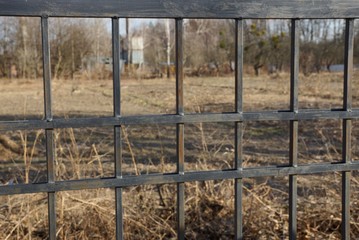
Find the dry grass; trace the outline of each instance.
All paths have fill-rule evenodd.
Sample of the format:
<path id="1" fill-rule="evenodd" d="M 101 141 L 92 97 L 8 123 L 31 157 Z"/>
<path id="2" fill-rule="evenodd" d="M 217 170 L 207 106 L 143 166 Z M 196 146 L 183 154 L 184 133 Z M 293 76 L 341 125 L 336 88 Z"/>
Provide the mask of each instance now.
<path id="1" fill-rule="evenodd" d="M 58 181 L 65 180 L 113 176 L 113 130 L 105 128 L 65 129 L 55 131 L 56 153 L 56 177 Z M 97 190 L 64 192 L 57 193 L 57 235 L 59 239 L 115 239 L 115 195 L 113 189 L 95 189 Z M 234 239 L 234 184 L 233 180 L 185 183 L 186 238 L 191 239 Z M 147 185 L 123 189 L 124 217 L 124 239 L 176 239 L 176 185 Z M 298 177 L 298 229 L 299 239 L 340 239 L 341 209 L 341 173 L 329 173 Z M 283 177 L 244 179 L 243 196 L 243 218 L 245 239 L 288 239 L 288 177 Z M 123 167 L 124 175 L 146 174 L 175 171 L 176 157 L 175 126 L 123 126 Z M 0 147 L 2 180 L 3 184 L 32 183 L 46 181 L 45 143 L 43 131 L 25 132 L 3 132 Z M 194 171 L 232 168 L 234 156 L 233 123 L 207 123 L 203 124 L 188 124 L 185 128 L 185 143 L 186 171 Z M 47 201 L 46 193 L 29 195 L 0 197 L 0 239 L 44 239 L 48 238 Z M 270 121 L 247 123 L 244 127 L 244 167 L 276 165 L 288 163 L 288 123 Z M 341 160 L 341 121 L 320 120 L 316 121 L 301 121 L 299 127 L 299 163 L 332 162 Z M 186 109 L 191 112 L 224 112 L 233 110 L 233 79 L 218 78 L 206 79 L 186 79 L 185 87 Z M 274 78 L 266 77 L 263 85 L 263 78 L 245 78 L 245 107 L 248 111 L 256 109 L 286 109 L 289 101 L 288 75 L 284 74 Z M 127 110 L 131 115 L 146 108 L 145 113 L 171 112 L 174 96 L 172 92 L 165 98 L 163 91 L 172 89 L 173 81 L 152 80 L 144 81 L 140 83 L 126 82 L 124 98 L 133 104 L 133 112 Z M 300 103 L 303 108 L 330 108 L 340 106 L 341 96 L 341 74 L 312 75 L 308 78 L 301 77 Z M 351 238 L 359 237 L 359 185 L 357 172 L 353 172 L 351 191 Z M 353 123 L 353 159 L 359 159 L 358 128 L 357 121 Z M 79 86 L 83 98 L 86 94 L 86 86 Z M 359 97 L 354 92 L 354 102 Z M 143 84 L 149 87 L 146 91 Z M 9 145 L 3 142 L 9 140 Z"/>

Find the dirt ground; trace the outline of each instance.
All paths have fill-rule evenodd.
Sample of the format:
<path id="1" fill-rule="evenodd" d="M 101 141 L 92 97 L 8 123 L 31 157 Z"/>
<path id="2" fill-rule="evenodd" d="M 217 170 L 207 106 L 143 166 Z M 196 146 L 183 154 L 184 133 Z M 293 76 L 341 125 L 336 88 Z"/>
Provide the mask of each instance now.
<path id="1" fill-rule="evenodd" d="M 56 159 L 56 180 L 63 180 L 113 176 L 114 171 L 113 156 L 113 128 L 55 129 Z M 341 177 L 339 173 L 298 176 L 298 230 L 300 239 L 340 239 Z M 59 239 L 114 239 L 114 191 L 107 188 L 91 191 L 82 191 L 58 193 L 57 204 Z M 233 239 L 233 188 L 233 181 L 211 181 L 202 183 L 186 183 L 186 235 L 188 239 Z M 175 201 L 175 186 L 145 186 L 124 189 L 124 227 L 126 239 L 172 239 L 176 237 Z M 245 179 L 244 186 L 244 226 L 246 239 L 286 239 L 288 230 L 288 178 Z M 176 125 L 145 125 L 141 126 L 124 126 L 122 137 L 124 175 L 172 172 L 176 170 Z M 0 134 L 0 179 L 3 184 L 46 182 L 45 139 L 43 131 L 5 131 Z M 234 166 L 234 123 L 200 123 L 185 125 L 185 171 L 229 169 Z M 82 80 L 54 80 L 52 86 L 54 118 L 73 118 L 93 116 L 113 116 L 113 93 L 111 80 L 86 81 Z M 0 197 L 0 227 L 5 230 L 0 235 L 0 239 L 47 239 L 46 198 L 45 194 L 27 195 L 21 199 L 17 196 Z M 288 164 L 289 123 L 276 121 L 245 122 L 243 138 L 244 167 Z M 121 114 L 128 115 L 175 114 L 175 79 L 127 80 L 121 81 Z M 342 125 L 340 120 L 299 121 L 299 164 L 341 161 Z M 184 83 L 185 113 L 230 112 L 234 111 L 234 76 L 220 77 L 186 78 Z M 17 80 L 1 80 L 0 91 L 0 121 L 44 118 L 42 80 Z M 288 73 L 270 76 L 244 77 L 244 111 L 288 110 L 289 106 L 290 82 Z M 299 105 L 301 109 L 325 109 L 342 108 L 343 73 L 324 73 L 307 77 L 300 76 L 299 91 Z M 359 203 L 355 194 L 359 192 L 357 173 L 353 173 L 352 184 L 352 238 L 359 235 Z M 359 160 L 358 129 L 358 120 L 353 122 L 352 159 Z M 359 107 L 359 78 L 355 74 L 353 86 L 353 107 Z M 32 214 L 32 219 L 27 218 L 26 214 Z M 95 222 L 102 222 L 101 227 Z"/>
<path id="2" fill-rule="evenodd" d="M 94 116 L 111 116 L 113 109 L 113 93 L 111 80 L 88 81 L 84 80 L 54 80 L 52 86 L 53 114 L 57 117 Z M 149 79 L 145 80 L 125 79 L 121 82 L 122 110 L 122 115 L 135 115 L 169 113 L 175 113 L 175 79 Z M 185 112 L 219 112 L 234 111 L 234 76 L 222 77 L 185 78 L 184 94 L 185 98 Z M 1 94 L 0 99 L 3 104 L 0 110 L 1 119 L 35 119 L 43 117 L 43 85 L 41 79 L 33 80 L 16 80 L 2 80 L 0 87 Z M 281 110 L 289 108 L 290 83 L 288 74 L 270 76 L 248 77 L 244 79 L 244 111 L 273 110 Z M 299 83 L 299 100 L 300 108 L 305 109 L 311 108 L 318 109 L 340 108 L 342 104 L 342 74 L 337 73 L 314 75 L 307 77 L 301 76 Z M 359 106 L 358 94 L 355 90 L 358 82 L 355 77 L 353 85 L 354 106 Z"/>

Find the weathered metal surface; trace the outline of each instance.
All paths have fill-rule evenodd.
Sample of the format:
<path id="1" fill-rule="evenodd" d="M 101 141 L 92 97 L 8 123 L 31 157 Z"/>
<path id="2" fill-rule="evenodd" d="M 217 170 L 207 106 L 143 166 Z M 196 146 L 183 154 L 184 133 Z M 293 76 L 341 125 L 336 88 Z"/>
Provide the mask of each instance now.
<path id="1" fill-rule="evenodd" d="M 113 113 L 114 117 L 121 117 L 121 94 L 120 73 L 121 71 L 120 66 L 120 27 L 119 18 L 112 18 L 112 45 L 113 67 L 113 108 L 114 106 Z M 115 177 L 120 178 L 122 177 L 122 143 L 121 139 L 122 133 L 122 126 L 114 126 L 114 147 Z M 116 239 L 121 240 L 124 238 L 123 229 L 123 211 L 122 188 L 115 188 L 115 199 L 116 221 Z"/>
<path id="2" fill-rule="evenodd" d="M 13 16 L 52 16 L 75 17 L 116 17 L 159 18 L 169 17 L 176 18 L 340 18 L 359 17 L 359 2 L 356 0 L 255 0 L 190 0 L 100 0 L 11 0 L 0 0 L 0 15 Z"/>
<path id="3" fill-rule="evenodd" d="M 53 183 L 23 184 L 0 186 L 0 195 L 23 194 L 29 193 L 65 191 L 91 189 L 102 188 L 108 188 L 125 187 L 141 185 L 168 184 L 172 184 L 184 182 L 203 181 L 226 179 L 246 178 L 267 177 L 281 177 L 291 175 L 299 175 L 347 171 L 355 171 L 359 170 L 359 163 L 340 163 L 331 163 L 319 164 L 301 165 L 294 167 L 289 166 L 277 167 L 253 168 L 245 168 L 241 170 L 234 169 L 228 170 L 207 171 L 193 172 L 187 172 L 184 174 L 173 173 L 169 174 L 153 174 L 134 176 L 125 176 L 121 178 L 116 178 L 88 179 L 82 180 L 60 181 Z"/>
<path id="4" fill-rule="evenodd" d="M 176 50 L 176 109 L 177 115 L 184 116 L 184 110 L 183 73 L 183 19 L 176 19 L 175 26 Z M 178 182 L 177 185 L 177 239 L 181 240 L 185 239 L 185 188 L 184 182 Z M 184 123 L 177 123 L 176 127 L 177 151 L 177 173 L 183 175 L 185 170 L 184 167 Z"/>
<path id="5" fill-rule="evenodd" d="M 299 20 L 293 19 L 291 23 L 291 65 L 290 104 L 290 108 L 291 112 L 296 113 L 298 110 L 299 72 L 299 47 L 300 31 Z M 289 239 L 294 240 L 297 238 L 297 176 L 292 174 L 289 178 Z M 298 163 L 298 120 L 290 120 L 289 155 L 289 164 L 293 167 L 297 167 Z"/>
<path id="6" fill-rule="evenodd" d="M 243 61 L 244 39 L 244 20 L 236 19 L 235 31 L 236 51 L 235 60 L 236 58 L 235 79 L 235 107 L 236 113 L 241 113 L 243 110 Z M 243 239 L 243 215 L 242 210 L 243 188 L 243 179 L 239 178 L 234 180 L 235 182 L 235 239 Z M 242 169 L 243 159 L 243 151 L 242 147 L 243 135 L 243 122 L 236 121 L 234 125 L 235 129 L 235 140 L 234 138 L 235 146 L 235 164 L 234 168 L 239 170 Z"/>
<path id="7" fill-rule="evenodd" d="M 343 109 L 347 111 L 352 111 L 352 86 L 353 66 L 354 44 L 354 19 L 346 19 L 345 40 L 345 46 L 344 73 L 343 100 Z M 342 175 L 342 226 L 341 224 L 342 239 L 350 239 L 350 182 L 351 172 L 343 172 Z M 351 150 L 352 152 L 351 143 L 352 123 L 352 119 L 343 119 L 343 132 L 342 136 L 343 141 L 342 150 L 342 158 L 344 163 L 350 163 L 352 157 Z"/>
<path id="8" fill-rule="evenodd" d="M 41 20 L 42 44 L 43 65 L 44 99 L 44 104 L 45 120 L 49 122 L 52 120 L 52 107 L 51 84 L 50 55 L 49 38 L 48 17 L 42 17 Z M 53 129 L 45 129 L 46 143 L 46 150 L 47 172 L 47 179 L 48 183 L 54 183 L 56 179 L 55 178 L 55 149 L 53 135 Z M 56 196 L 55 192 L 48 192 L 48 210 L 49 232 L 49 240 L 56 240 Z"/>
<path id="9" fill-rule="evenodd" d="M 204 122 L 232 122 L 241 121 L 245 122 L 254 121 L 265 121 L 274 120 L 279 121 L 302 120 L 331 119 L 359 119 L 359 109 L 353 109 L 352 111 L 340 110 L 300 110 L 295 113 L 288 110 L 284 111 L 245 112 L 243 113 L 213 113 L 193 114 L 179 115 L 175 114 L 169 115 L 154 115 L 132 116 L 111 117 L 89 118 L 81 118 L 53 119 L 52 121 L 42 120 L 7 121 L 0 121 L 0 131 L 8 130 L 9 131 L 15 130 L 42 129 L 80 128 L 87 127 L 107 127 L 119 125 L 137 125 L 160 124 L 194 123 Z"/>

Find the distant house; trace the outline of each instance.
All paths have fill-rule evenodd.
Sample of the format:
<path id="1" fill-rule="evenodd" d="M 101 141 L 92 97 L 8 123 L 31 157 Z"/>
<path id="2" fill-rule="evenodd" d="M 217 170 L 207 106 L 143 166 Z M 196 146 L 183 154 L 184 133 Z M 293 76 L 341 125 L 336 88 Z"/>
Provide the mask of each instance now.
<path id="1" fill-rule="evenodd" d="M 107 70 L 111 71 L 113 62 L 112 55 L 111 57 L 107 56 L 98 56 L 100 57 L 94 56 L 91 56 L 84 58 L 82 61 L 83 70 L 90 72 L 96 68 L 98 66 L 104 66 Z M 121 72 L 122 72 L 124 68 L 123 67 L 125 61 L 122 59 L 120 59 L 120 66 Z"/>
<path id="2" fill-rule="evenodd" d="M 144 40 L 142 36 L 133 36 L 131 39 L 131 63 L 133 64 L 137 64 L 141 66 L 144 62 Z"/>
<path id="3" fill-rule="evenodd" d="M 121 50 L 121 58 L 126 64 L 130 63 L 131 64 L 137 64 L 141 66 L 144 62 L 144 37 L 139 34 L 134 34 L 130 39 L 130 46 L 128 43 L 126 38 L 125 37 L 121 38 L 121 44 L 120 42 Z"/>
<path id="4" fill-rule="evenodd" d="M 127 64 L 129 62 L 128 47 L 128 43 L 126 37 L 122 37 L 121 35 L 120 40 L 120 48 L 121 46 L 120 54 L 120 58 Z"/>
<path id="5" fill-rule="evenodd" d="M 137 65 L 142 66 L 144 62 L 144 40 L 142 36 L 135 35 L 131 38 L 130 43 L 131 41 L 130 55 L 129 52 L 128 45 L 127 41 L 125 37 L 121 37 L 120 48 L 121 46 L 120 55 L 120 64 L 121 72 L 125 71 L 124 70 L 124 64 L 132 63 Z M 104 66 L 110 70 L 111 70 L 113 61 L 111 56 L 91 56 L 85 57 L 82 61 L 82 69 L 88 71 L 92 71 L 95 67 L 100 65 Z"/>
<path id="6" fill-rule="evenodd" d="M 344 64 L 333 64 L 335 65 L 330 65 L 329 69 L 325 66 L 322 67 L 323 72 L 324 71 L 337 72 L 343 72 L 344 70 Z M 354 69 L 357 70 L 355 69 L 359 69 L 359 65 L 354 65 Z"/>

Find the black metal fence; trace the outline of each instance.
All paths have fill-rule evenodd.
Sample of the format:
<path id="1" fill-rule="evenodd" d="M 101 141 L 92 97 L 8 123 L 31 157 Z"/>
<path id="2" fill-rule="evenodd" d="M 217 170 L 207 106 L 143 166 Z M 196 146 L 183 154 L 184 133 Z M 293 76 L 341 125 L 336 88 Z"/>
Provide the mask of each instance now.
<path id="1" fill-rule="evenodd" d="M 342 172 L 342 239 L 350 239 L 350 215 L 349 196 L 351 171 L 359 169 L 359 164 L 351 162 L 351 141 L 352 119 L 359 119 L 359 110 L 352 109 L 352 91 L 354 18 L 359 17 L 359 2 L 348 0 L 333 0 L 329 1 L 309 0 L 191 0 L 62 0 L 0 0 L 0 16 L 26 16 L 41 17 L 44 79 L 45 120 L 0 121 L 0 130 L 46 129 L 47 183 L 10 185 L 0 186 L 0 195 L 48 192 L 49 233 L 50 239 L 56 239 L 56 206 L 55 193 L 59 191 L 105 188 L 116 188 L 116 239 L 123 239 L 122 188 L 135 185 L 177 183 L 177 229 L 178 239 L 185 239 L 185 217 L 184 182 L 222 179 L 235 179 L 235 239 L 243 239 L 242 214 L 242 182 L 244 178 L 276 176 L 289 176 L 289 239 L 295 239 L 297 235 L 297 175 L 330 172 Z M 113 94 L 114 112 L 113 117 L 69 119 L 53 119 L 52 114 L 50 59 L 48 28 L 48 17 L 99 17 L 112 18 L 113 70 Z M 125 17 L 150 18 L 173 18 L 176 22 L 176 99 L 177 113 L 172 115 L 130 116 L 121 116 L 121 108 L 119 19 Z M 185 114 L 183 91 L 183 18 L 231 18 L 235 20 L 236 33 L 235 112 L 231 113 L 205 114 Z M 286 111 L 254 112 L 242 112 L 243 83 L 242 79 L 243 61 L 243 20 L 251 18 L 280 18 L 291 19 L 291 46 L 290 109 Z M 333 110 L 302 110 L 298 108 L 299 40 L 299 21 L 303 18 L 346 18 L 345 43 L 344 97 L 342 108 Z M 101 126 L 114 126 L 115 178 L 62 181 L 55 181 L 54 144 L 54 129 L 61 128 L 103 127 Z M 137 125 L 154 124 L 177 124 L 177 173 L 133 176 L 121 176 L 121 125 Z M 235 126 L 235 163 L 233 169 L 227 170 L 186 172 L 184 168 L 184 128 L 186 124 L 196 122 L 233 122 Z M 242 126 L 244 121 L 278 120 L 290 122 L 290 160 L 286 166 L 249 168 L 242 168 Z M 334 163 L 298 165 L 298 121 L 311 119 L 343 119 L 343 129 L 342 159 Z"/>

